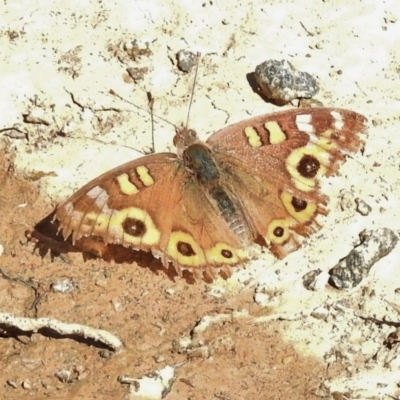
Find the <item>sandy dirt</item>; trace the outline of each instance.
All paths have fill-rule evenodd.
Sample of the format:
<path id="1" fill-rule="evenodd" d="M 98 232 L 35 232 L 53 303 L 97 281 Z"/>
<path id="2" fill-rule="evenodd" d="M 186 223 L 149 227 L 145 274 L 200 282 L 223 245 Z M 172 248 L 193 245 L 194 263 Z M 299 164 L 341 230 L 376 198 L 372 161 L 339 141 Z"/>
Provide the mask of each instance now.
<path id="1" fill-rule="evenodd" d="M 117 381 L 123 375 L 137 379 L 168 366 L 175 366 L 174 380 L 164 393 L 166 399 L 400 399 L 400 354 L 396 340 L 388 346 L 388 338 L 400 323 L 400 246 L 374 265 L 368 277 L 355 289 L 335 290 L 327 284 L 327 272 L 359 242 L 358 235 L 364 229 L 388 228 L 399 232 L 399 122 L 400 10 L 395 1 L 332 2 L 246 2 L 138 1 L 19 1 L 0 5 L 1 92 L 0 100 L 0 313 L 11 313 L 18 317 L 49 318 L 105 330 L 122 340 L 124 346 L 115 352 L 100 343 L 46 329 L 28 333 L 0 324 L 0 398 L 135 399 L 133 386 Z M 266 251 L 227 280 L 219 278 L 210 284 L 167 275 L 151 257 L 139 263 L 111 263 L 74 253 L 61 258 L 43 252 L 25 239 L 26 232 L 87 181 L 124 162 L 136 158 L 152 146 L 152 129 L 145 92 L 155 97 L 154 112 L 171 123 L 156 118 L 154 132 L 155 152 L 173 150 L 174 125 L 185 123 L 194 76 L 178 70 L 175 55 L 181 49 L 203 53 L 189 123 L 203 139 L 227 124 L 282 109 L 267 103 L 254 93 L 246 77 L 265 59 L 284 59 L 317 78 L 321 89 L 317 97 L 325 105 L 352 109 L 368 117 L 368 136 L 363 153 L 350 156 L 338 177 L 323 181 L 323 190 L 331 197 L 330 214 L 320 220 L 323 229 L 304 242 L 303 247 L 280 262 Z M 317 290 L 306 290 L 301 277 L 311 271 L 322 270 Z M 357 211 L 355 199 L 361 199 L 372 208 L 365 216 Z M 71 283 L 71 291 L 63 293 L 54 290 L 61 281 Z M 131 102 L 133 106 L 108 93 L 111 89 Z M 125 71 L 135 67 L 135 82 Z M 178 345 L 183 339 L 190 343 L 189 350 Z M 201 321 L 208 321 L 203 331 L 197 331 Z M 137 42 L 126 52 L 128 43 Z"/>

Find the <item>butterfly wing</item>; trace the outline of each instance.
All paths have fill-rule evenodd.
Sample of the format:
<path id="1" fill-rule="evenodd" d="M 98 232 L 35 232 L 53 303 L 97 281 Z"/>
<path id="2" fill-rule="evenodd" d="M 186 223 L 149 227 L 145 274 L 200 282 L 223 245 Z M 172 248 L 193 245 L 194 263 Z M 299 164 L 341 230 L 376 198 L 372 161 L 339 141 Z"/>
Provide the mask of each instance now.
<path id="1" fill-rule="evenodd" d="M 57 209 L 55 215 L 64 238 L 71 236 L 74 243 L 82 238 L 96 238 L 106 245 L 118 244 L 138 250 L 150 251 L 161 258 L 166 266 L 170 260 L 178 272 L 184 267 L 194 272 L 216 268 L 239 264 L 248 259 L 246 248 L 251 240 L 268 246 L 279 258 L 298 247 L 297 234 L 307 236 L 316 227 L 315 216 L 326 213 L 326 197 L 319 192 L 318 180 L 321 176 L 335 174 L 345 153 L 357 150 L 362 144 L 359 134 L 364 130 L 365 118 L 357 114 L 346 110 L 321 108 L 287 111 L 254 118 L 223 129 L 210 137 L 206 144 L 187 145 L 187 151 L 181 152 L 182 158 L 172 153 L 164 153 L 147 156 L 118 167 L 87 184 Z M 197 165 L 201 173 L 196 175 L 188 166 L 184 154 L 193 166 Z"/>
<path id="2" fill-rule="evenodd" d="M 253 240 L 268 246 L 275 255 L 281 258 L 300 246 L 296 235 L 307 236 L 319 226 L 314 219 L 319 214 L 326 214 L 327 197 L 320 193 L 318 180 L 322 176 L 335 174 L 346 153 L 358 150 L 363 144 L 360 135 L 365 129 L 365 118 L 359 114 L 347 110 L 328 108 L 312 108 L 279 112 L 250 119 L 225 128 L 213 135 L 207 140 L 222 170 L 226 171 L 224 186 L 229 188 L 240 202 L 248 220 L 253 227 Z"/>
<path id="3" fill-rule="evenodd" d="M 185 169 L 181 159 L 171 152 L 146 156 L 118 167 L 97 178 L 83 187 L 65 202 L 58 207 L 54 218 L 59 221 L 59 229 L 66 240 L 71 234 L 73 243 L 83 238 L 96 238 L 105 244 L 118 244 L 138 250 L 152 251 L 154 255 L 162 257 L 164 264 L 172 261 L 176 269 L 187 268 L 192 270 L 203 270 L 218 266 L 237 264 L 247 259 L 247 254 L 236 234 L 230 231 L 202 188 Z"/>

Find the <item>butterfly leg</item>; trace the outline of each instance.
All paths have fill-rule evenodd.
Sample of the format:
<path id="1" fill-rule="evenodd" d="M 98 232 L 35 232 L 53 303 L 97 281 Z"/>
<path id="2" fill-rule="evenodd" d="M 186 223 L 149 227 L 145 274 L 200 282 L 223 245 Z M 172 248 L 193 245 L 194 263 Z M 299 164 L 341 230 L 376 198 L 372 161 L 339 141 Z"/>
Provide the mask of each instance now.
<path id="1" fill-rule="evenodd" d="M 75 250 L 73 245 L 69 242 L 65 241 L 60 242 L 40 233 L 34 229 L 32 230 L 27 230 L 25 233 L 25 237 L 31 242 L 35 244 L 35 248 L 43 246 L 46 247 L 52 251 L 60 254 L 63 253 L 67 253 Z"/>

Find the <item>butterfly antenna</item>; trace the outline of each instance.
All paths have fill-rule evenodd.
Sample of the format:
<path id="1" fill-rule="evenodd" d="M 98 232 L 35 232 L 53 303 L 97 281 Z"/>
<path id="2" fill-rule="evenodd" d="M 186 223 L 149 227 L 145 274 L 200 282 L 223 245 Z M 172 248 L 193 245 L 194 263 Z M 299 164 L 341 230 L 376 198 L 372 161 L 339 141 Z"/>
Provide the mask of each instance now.
<path id="1" fill-rule="evenodd" d="M 109 93 L 110 94 L 131 105 L 137 109 L 138 109 L 147 113 L 149 113 L 148 109 L 143 108 L 128 100 L 121 96 L 112 89 L 111 90 L 110 88 Z M 156 114 L 152 113 L 153 118 L 157 118 L 162 121 L 176 128 L 176 125 L 164 118 Z M 152 94 L 147 93 L 147 98 L 148 96 L 149 102 L 149 106 L 151 100 L 149 98 L 151 98 L 153 103 L 151 106 L 152 107 L 154 103 L 154 98 L 150 95 Z"/>
<path id="2" fill-rule="evenodd" d="M 199 51 L 197 54 L 196 64 L 196 68 L 195 73 L 194 80 L 191 92 L 189 105 L 186 122 L 186 129 L 188 128 L 189 124 L 189 118 L 192 104 L 194 95 L 194 91 L 197 80 L 197 78 L 199 66 L 201 54 Z"/>

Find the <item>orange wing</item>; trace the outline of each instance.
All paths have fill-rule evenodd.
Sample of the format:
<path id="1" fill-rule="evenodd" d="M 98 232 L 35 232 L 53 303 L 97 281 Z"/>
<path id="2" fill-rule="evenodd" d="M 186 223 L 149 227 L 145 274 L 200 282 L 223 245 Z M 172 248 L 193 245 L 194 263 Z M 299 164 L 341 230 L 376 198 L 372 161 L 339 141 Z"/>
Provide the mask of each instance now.
<path id="1" fill-rule="evenodd" d="M 281 258 L 300 246 L 297 235 L 307 236 L 319 227 L 314 218 L 319 214 L 326 214 L 327 197 L 319 191 L 319 177 L 335 174 L 346 153 L 358 150 L 363 144 L 360 135 L 364 132 L 366 119 L 357 113 L 345 110 L 328 108 L 313 108 L 280 112 L 254 118 L 227 127 L 209 137 L 207 144 L 211 146 L 221 168 L 226 171 L 227 181 L 223 184 L 230 189 L 243 206 L 246 216 L 256 233 L 252 239 L 268 246 L 275 255 Z"/>

